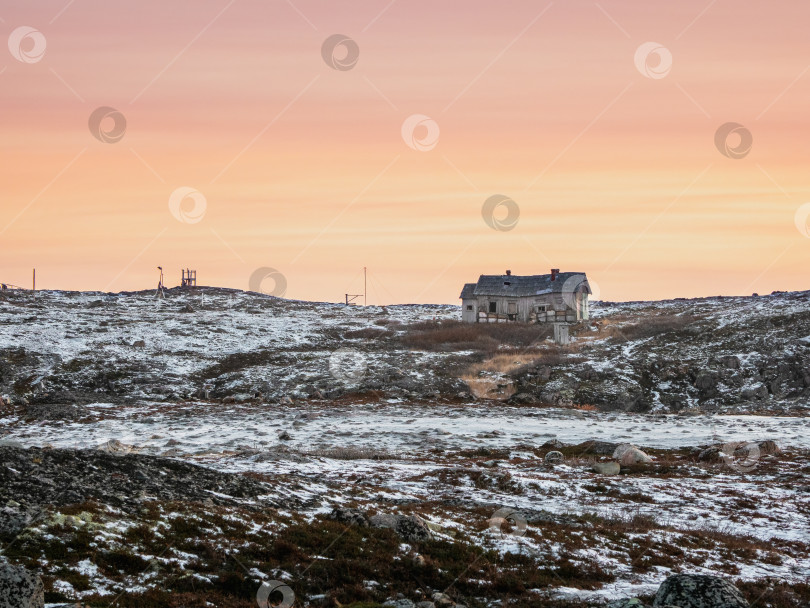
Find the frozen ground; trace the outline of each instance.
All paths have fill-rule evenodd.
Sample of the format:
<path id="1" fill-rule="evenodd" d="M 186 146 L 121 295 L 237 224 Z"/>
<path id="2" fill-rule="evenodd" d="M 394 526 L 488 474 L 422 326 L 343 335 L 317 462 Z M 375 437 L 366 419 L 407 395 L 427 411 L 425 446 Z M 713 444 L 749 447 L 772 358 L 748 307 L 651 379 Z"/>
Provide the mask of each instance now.
<path id="1" fill-rule="evenodd" d="M 694 550 L 687 572 L 732 574 L 740 581 L 780 580 L 791 584 L 810 578 L 810 558 L 806 546 L 810 524 L 810 497 L 807 479 L 810 438 L 806 417 L 646 415 L 498 405 L 418 405 L 398 403 L 287 406 L 256 404 L 155 403 L 129 406 L 89 404 L 80 420 L 27 421 L 13 415 L 2 419 L 3 442 L 40 447 L 115 450 L 176 458 L 226 472 L 258 474 L 281 487 L 298 515 L 310 519 L 344 506 L 414 511 L 430 523 L 438 537 L 452 538 L 460 533 L 503 554 L 527 552 L 542 560 L 547 553 L 593 563 L 616 578 L 589 590 L 563 578 L 541 594 L 580 602 L 654 593 L 664 574 L 684 567 L 676 564 L 638 570 L 646 557 L 632 551 L 632 535 L 621 541 L 595 534 L 583 547 L 570 548 L 570 540 L 545 537 L 547 521 L 593 518 L 621 521 L 649 518 L 657 527 L 637 533 L 654 564 L 693 533 L 724 535 L 770 546 L 774 554 L 729 554 L 722 544 Z M 543 443 L 553 440 L 584 447 L 591 439 L 613 443 L 631 442 L 648 450 L 662 464 L 609 478 L 591 472 L 589 463 L 604 457 L 568 449 L 564 462 L 553 467 L 545 464 Z M 693 447 L 735 441 L 757 441 L 775 439 L 783 454 L 764 456 L 743 471 L 723 462 L 712 465 L 696 462 Z M 530 534 L 518 537 L 491 534 L 487 518 L 504 506 L 526 516 Z M 114 584 L 99 574 L 97 583 L 85 595 Z"/>
<path id="2" fill-rule="evenodd" d="M 175 292 L 159 304 L 148 294 L 15 294 L 0 301 L 0 385 L 9 402 L 0 411 L 1 539 L 6 557 L 42 572 L 50 602 L 79 599 L 100 607 L 119 595 L 118 606 L 207 605 L 253 607 L 262 577 L 285 580 L 301 605 L 374 604 L 401 594 L 415 601 L 438 591 L 467 606 L 601 605 L 608 599 L 651 595 L 667 575 L 678 571 L 727 575 L 762 606 L 799 608 L 810 601 L 810 489 L 807 294 L 595 306 L 595 320 L 577 327 L 573 346 L 559 349 L 538 333 L 528 338 L 509 328 L 458 327 L 456 306 L 407 306 L 367 309 L 284 301 L 227 290 L 204 290 L 195 294 Z M 358 527 L 334 516 L 337 507 L 359 514 L 412 514 L 426 525 L 430 538 L 401 538 L 390 530 Z M 623 466 L 616 476 L 592 471 L 620 442 L 638 445 L 654 459 L 650 464 Z M 772 442 L 779 447 L 742 459 L 711 457 L 711 446 Z M 213 479 L 171 463 L 192 463 L 226 477 Z M 514 528 L 493 517 L 507 508 Z M 497 390 L 477 392 L 477 382 L 491 382 Z M 562 452 L 561 462 L 546 460 L 552 449 Z M 28 524 L 10 535 L 16 517 Z"/>
<path id="3" fill-rule="evenodd" d="M 283 446 L 300 449 L 365 448 L 415 454 L 437 447 L 456 450 L 502 447 L 521 444 L 540 445 L 554 438 L 571 445 L 593 439 L 661 448 L 689 447 L 731 441 L 775 440 L 780 446 L 810 449 L 810 418 L 743 415 L 680 415 L 612 413 L 498 404 L 412 404 L 393 401 L 384 403 L 360 403 L 353 405 L 308 403 L 299 406 L 184 403 L 168 407 L 163 403 L 122 406 L 101 403 L 86 405 L 86 421 L 25 421 L 23 416 L 8 416 L 0 420 L 3 437 L 26 445 L 81 448 L 96 447 L 111 439 L 138 446 L 140 451 L 160 455 L 223 453 L 244 448 Z M 290 438 L 280 442 L 278 434 L 288 430 Z"/>
<path id="4" fill-rule="evenodd" d="M 185 399 L 285 402 L 291 400 L 394 399 L 413 402 L 436 401 L 466 403 L 475 398 L 507 400 L 510 404 L 586 406 L 604 411 L 745 413 L 806 414 L 810 397 L 810 293 L 801 292 L 752 297 L 711 298 L 657 302 L 593 303 L 591 320 L 572 326 L 573 344 L 563 349 L 550 342 L 548 327 L 506 324 L 462 325 L 458 306 L 410 305 L 359 308 L 334 304 L 288 301 L 234 290 L 203 288 L 195 290 L 171 290 L 165 300 L 156 300 L 151 292 L 120 294 L 55 292 L 0 294 L 0 393 L 13 403 L 176 402 Z"/>

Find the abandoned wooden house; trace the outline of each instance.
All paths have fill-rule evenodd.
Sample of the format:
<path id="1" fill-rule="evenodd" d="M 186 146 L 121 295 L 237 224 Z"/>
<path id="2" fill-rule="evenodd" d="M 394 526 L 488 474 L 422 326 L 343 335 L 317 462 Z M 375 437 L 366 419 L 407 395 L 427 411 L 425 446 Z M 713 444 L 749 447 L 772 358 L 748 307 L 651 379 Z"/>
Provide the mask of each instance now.
<path id="1" fill-rule="evenodd" d="M 510 269 L 503 275 L 481 275 L 476 283 L 465 284 L 460 296 L 462 300 L 462 322 L 497 322 L 501 321 L 534 322 L 574 322 L 588 318 L 588 295 L 592 293 L 585 274 L 580 272 L 563 272 L 552 268 L 550 274 L 525 276 L 512 275 Z"/>

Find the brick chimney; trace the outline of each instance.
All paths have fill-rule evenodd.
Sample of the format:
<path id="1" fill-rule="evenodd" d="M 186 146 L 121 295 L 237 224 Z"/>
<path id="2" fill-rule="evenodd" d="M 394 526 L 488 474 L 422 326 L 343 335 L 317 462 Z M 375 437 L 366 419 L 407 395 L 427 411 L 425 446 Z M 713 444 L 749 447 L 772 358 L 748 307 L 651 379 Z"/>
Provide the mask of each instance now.
<path id="1" fill-rule="evenodd" d="M 556 281 L 557 275 L 559 274 L 560 270 L 558 269 L 552 268 L 551 271 L 551 281 Z"/>

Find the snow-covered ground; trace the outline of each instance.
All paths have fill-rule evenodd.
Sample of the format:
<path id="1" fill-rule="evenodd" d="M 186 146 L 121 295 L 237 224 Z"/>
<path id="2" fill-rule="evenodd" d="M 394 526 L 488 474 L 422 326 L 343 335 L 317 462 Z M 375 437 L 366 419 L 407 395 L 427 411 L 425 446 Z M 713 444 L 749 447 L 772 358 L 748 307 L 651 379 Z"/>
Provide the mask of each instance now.
<path id="1" fill-rule="evenodd" d="M 32 447 L 107 449 L 174 458 L 225 472 L 262 476 L 295 500 L 294 516 L 311 521 L 341 505 L 381 511 L 408 508 L 427 520 L 438 537 L 451 540 L 459 534 L 502 555 L 527 553 L 552 561 L 562 556 L 615 573 L 617 579 L 589 591 L 565 582 L 533 593 L 591 600 L 650 593 L 675 566 L 667 560 L 683 548 L 690 572 L 727 572 L 743 582 L 771 578 L 795 583 L 810 578 L 810 497 L 807 480 L 810 420 L 807 416 L 719 414 L 722 398 L 735 399 L 733 391 L 758 391 L 758 404 L 780 401 L 792 415 L 808 411 L 803 376 L 808 346 L 790 322 L 807 323 L 807 295 L 594 305 L 594 324 L 583 328 L 572 348 L 545 359 L 554 345 L 541 344 L 526 357 L 539 359 L 513 379 L 524 393 L 537 386 L 537 393 L 520 401 L 483 401 L 456 391 L 468 359 L 484 367 L 493 353 L 527 353 L 514 345 L 487 351 L 473 342 L 457 349 L 420 349 L 401 339 L 411 325 L 458 319 L 459 307 L 426 305 L 363 309 L 332 304 L 290 302 L 224 289 L 198 293 L 172 293 L 164 303 L 146 294 L 79 294 L 47 291 L 34 298 L 21 293 L 0 301 L 0 373 L 11 402 L 0 414 L 0 442 Z M 596 455 L 567 451 L 563 462 L 552 466 L 545 462 L 543 444 L 557 440 L 569 448 L 590 440 L 637 445 L 655 455 L 653 467 L 604 477 L 590 470 Z M 729 463 L 699 461 L 696 454 L 708 445 L 773 440 L 783 452 L 763 455 L 743 470 Z M 653 385 L 653 412 L 596 411 L 589 398 L 608 393 L 632 404 L 641 378 Z M 660 316 L 696 318 L 698 327 L 661 342 L 633 326 L 643 319 Z M 504 506 L 526 515 L 529 533 L 521 538 L 492 534 L 481 517 Z M 363 367 L 356 378 L 333 361 L 342 348 L 362 355 Z M 607 523 L 637 517 L 655 522 L 648 530 L 603 531 Z M 89 563 L 80 562 L 76 571 L 94 580 L 93 591 L 116 588 Z M 79 405 L 73 415 L 47 416 L 51 402 L 70 408 L 74 394 Z M 761 549 L 735 554 L 733 537 L 759 548 L 772 542 L 774 554 Z M 751 347 L 741 329 L 747 322 L 759 343 Z M 677 408 L 661 400 L 668 395 L 683 398 Z M 57 578 L 52 588 L 69 592 L 69 583 Z M 136 524 L 116 522 L 111 536 Z M 173 559 L 186 563 L 194 557 L 179 551 Z M 639 571 L 639 562 L 654 557 L 653 566 Z M 507 379 L 510 372 L 485 370 L 494 377 Z M 654 548 L 637 556 L 635 542 Z M 711 539 L 696 546 L 694 535 Z M 561 538 L 557 525 L 569 526 Z"/>
<path id="2" fill-rule="evenodd" d="M 677 476 L 632 474 L 609 478 L 592 473 L 585 458 L 571 457 L 552 468 L 533 450 L 553 438 L 569 445 L 589 440 L 627 442 L 657 450 L 738 441 L 773 439 L 787 454 L 810 447 L 808 420 L 800 417 L 639 415 L 497 405 L 417 406 L 400 403 L 289 406 L 189 403 L 174 405 L 155 403 L 124 407 L 110 404 L 91 404 L 83 421 L 26 421 L 12 416 L 1 419 L 3 440 L 33 447 L 94 448 L 118 441 L 138 452 L 182 459 L 227 472 L 264 474 L 279 480 L 280 487 L 293 483 L 288 495 L 310 505 L 309 514 L 328 513 L 336 506 L 371 503 L 424 504 L 421 513 L 440 535 L 451 539 L 454 530 L 469 530 L 470 520 L 440 506 L 448 501 L 492 511 L 505 505 L 525 514 L 539 538 L 493 537 L 491 533 L 475 534 L 479 542 L 499 547 L 500 552 L 552 552 L 593 561 L 619 577 L 615 582 L 592 591 L 566 587 L 562 582 L 553 592 L 554 596 L 592 601 L 653 592 L 661 580 L 661 569 L 635 574 L 626 548 L 601 540 L 590 548 L 572 552 L 563 544 L 543 537 L 543 518 L 592 514 L 608 520 L 647 515 L 667 528 L 651 538 L 678 546 L 690 529 L 746 536 L 765 541 L 806 542 L 810 521 L 807 491 L 783 482 L 780 474 L 797 472 L 795 463 L 774 474 L 774 456 L 763 457 L 767 472 L 755 466 L 745 472 L 721 464 L 710 470 L 684 468 Z M 768 577 L 792 582 L 810 578 L 810 555 L 782 557 L 778 563 L 753 559 L 738 562 L 738 580 L 757 580 Z M 710 573 L 727 560 L 720 548 L 703 552 L 703 565 L 689 571 Z M 519 491 L 496 485 L 505 474 Z M 446 475 L 457 476 L 459 481 L 447 484 Z M 482 486 L 479 476 L 492 481 Z"/>
<path id="3" fill-rule="evenodd" d="M 774 440 L 782 447 L 810 448 L 810 418 L 739 415 L 698 415 L 692 416 L 607 413 L 556 408 L 516 407 L 501 404 L 425 405 L 390 402 L 377 404 L 335 405 L 310 404 L 298 406 L 185 403 L 168 407 L 163 403 L 123 406 L 99 403 L 86 406 L 94 422 L 39 421 L 26 423 L 16 416 L 0 419 L 2 438 L 28 445 L 60 447 L 95 447 L 113 438 L 153 454 L 181 454 L 221 453 L 241 448 L 280 445 L 304 449 L 357 448 L 370 447 L 395 453 L 424 451 L 440 443 L 444 449 L 462 450 L 483 447 L 495 448 L 523 444 L 538 446 L 554 438 L 571 445 L 592 439 L 660 448 L 690 447 L 732 441 Z M 292 439 L 280 441 L 277 434 L 286 430 Z"/>

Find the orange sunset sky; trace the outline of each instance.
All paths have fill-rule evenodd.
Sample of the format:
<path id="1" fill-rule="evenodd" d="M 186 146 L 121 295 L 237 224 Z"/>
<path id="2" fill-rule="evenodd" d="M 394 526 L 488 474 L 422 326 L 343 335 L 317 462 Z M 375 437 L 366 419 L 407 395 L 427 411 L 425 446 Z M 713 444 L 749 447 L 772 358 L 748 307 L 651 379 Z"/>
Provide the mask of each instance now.
<path id="1" fill-rule="evenodd" d="M 611 301 L 809 289 L 806 203 L 810 200 L 810 3 L 804 0 L 691 0 L 423 1 L 197 0 L 193 1 L 7 0 L 0 3 L 0 29 L 10 44 L 0 52 L 0 244 L 0 281 L 28 287 L 35 266 L 38 288 L 115 291 L 154 288 L 160 264 L 170 286 L 179 283 L 181 266 L 197 269 L 200 283 L 246 289 L 256 268 L 273 267 L 287 278 L 286 297 L 331 301 L 362 291 L 362 266 L 369 266 L 369 303 L 457 302 L 462 285 L 484 273 L 540 274 L 554 268 L 587 272 L 597 296 Z M 754 144 L 733 157 L 715 144 L 716 131 L 730 121 L 749 131 Z M 503 205 L 488 226 L 481 208 L 491 195 L 509 196 L 519 208 L 519 220 L 506 231 Z M 354 65 L 349 44 L 325 54 L 323 42 L 336 33 L 356 43 L 359 54 Z M 636 60 L 638 48 L 650 41 L 667 52 Z M 90 130 L 91 114 L 101 106 L 117 111 Z M 98 134 L 115 134 L 117 115 L 127 122 L 118 141 L 101 142 Z M 197 202 L 188 196 L 170 209 L 170 197 L 179 188 L 194 189 Z M 415 114 L 427 117 L 410 135 L 403 137 L 403 124 Z M 724 140 L 733 152 L 742 141 L 739 129 Z"/>

